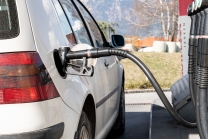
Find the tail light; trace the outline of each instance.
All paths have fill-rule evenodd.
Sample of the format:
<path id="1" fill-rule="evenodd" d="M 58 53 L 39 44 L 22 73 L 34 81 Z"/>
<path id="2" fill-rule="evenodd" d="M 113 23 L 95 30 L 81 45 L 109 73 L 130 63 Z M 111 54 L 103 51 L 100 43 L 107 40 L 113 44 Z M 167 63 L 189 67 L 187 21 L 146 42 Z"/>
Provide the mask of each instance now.
<path id="1" fill-rule="evenodd" d="M 46 69 L 37 52 L 23 52 L 21 53 L 8 53 L 0 54 L 0 104 L 4 104 L 25 103 L 42 101 L 54 98 L 59 97 L 59 95 Z"/>

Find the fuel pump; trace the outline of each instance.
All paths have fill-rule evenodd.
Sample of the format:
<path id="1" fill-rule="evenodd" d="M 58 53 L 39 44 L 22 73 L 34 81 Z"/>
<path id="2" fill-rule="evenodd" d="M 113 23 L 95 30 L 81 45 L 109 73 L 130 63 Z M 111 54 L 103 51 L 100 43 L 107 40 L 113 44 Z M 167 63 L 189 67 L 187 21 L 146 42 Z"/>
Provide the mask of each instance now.
<path id="1" fill-rule="evenodd" d="M 194 105 L 195 103 L 196 113 L 196 117 L 197 125 L 201 139 L 208 139 L 208 127 L 207 116 L 208 118 L 207 111 L 207 99 L 208 77 L 208 69 L 207 58 L 208 56 L 207 49 L 208 41 L 207 43 L 208 30 L 207 32 L 208 27 L 208 23 L 207 21 L 208 17 L 207 12 L 208 14 L 208 1 L 206 0 L 198 0 L 200 1 L 195 1 L 195 6 L 194 12 L 190 12 L 190 10 L 188 10 L 189 16 L 191 16 L 192 22 L 190 33 L 189 48 L 189 81 L 190 91 L 193 103 Z M 196 34 L 197 35 L 193 35 L 194 29 Z M 194 25 L 194 21 L 195 23 L 195 28 Z M 195 20 L 194 18 L 195 15 Z M 194 45 L 195 47 L 192 46 Z"/>
<path id="2" fill-rule="evenodd" d="M 203 10 L 204 14 L 203 16 L 204 16 L 203 24 L 201 26 L 202 30 L 202 34 L 200 36 L 201 48 L 199 52 L 199 55 L 200 59 L 198 68 L 200 72 L 199 77 L 199 89 L 198 94 L 199 98 L 197 102 L 199 105 L 199 121 L 202 127 L 202 135 L 203 135 L 205 139 L 208 139 L 208 135 L 207 130 L 208 132 L 208 127 L 207 116 L 208 118 L 207 109 L 207 97 L 208 79 L 208 60 L 207 62 L 208 54 L 208 47 L 207 49 L 208 43 L 208 20 L 207 22 L 208 16 L 208 1 L 206 0 L 202 0 L 201 7 L 200 9 Z"/>
<path id="3" fill-rule="evenodd" d="M 202 27 L 204 16 L 204 11 L 201 11 L 199 4 L 199 1 L 196 1 L 189 5 L 188 10 L 188 14 L 191 18 L 191 27 L 190 31 L 189 48 L 189 66 L 188 70 L 189 76 L 189 82 L 190 92 L 193 104 L 195 106 L 196 116 L 196 120 L 198 129 L 200 136 L 200 138 L 204 139 L 204 137 L 202 133 L 202 127 L 199 120 L 199 103 L 195 103 L 199 101 L 199 91 L 200 79 L 201 71 L 199 67 L 200 61 L 200 54 L 199 56 L 201 45 L 201 40 L 199 36 L 201 36 L 203 29 L 202 31 Z"/>

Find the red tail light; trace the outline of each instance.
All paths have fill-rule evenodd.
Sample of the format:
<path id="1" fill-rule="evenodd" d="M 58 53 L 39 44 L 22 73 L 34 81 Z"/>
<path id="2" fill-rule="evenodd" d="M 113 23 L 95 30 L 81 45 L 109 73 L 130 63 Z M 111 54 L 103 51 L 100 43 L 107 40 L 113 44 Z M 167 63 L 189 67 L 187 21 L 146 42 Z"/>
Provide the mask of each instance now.
<path id="1" fill-rule="evenodd" d="M 39 53 L 33 52 L 24 52 L 20 53 L 10 53 L 0 54 L 0 104 L 26 103 L 33 102 L 42 101 L 54 98 L 59 97 L 59 95 L 47 71 L 38 54 Z"/>

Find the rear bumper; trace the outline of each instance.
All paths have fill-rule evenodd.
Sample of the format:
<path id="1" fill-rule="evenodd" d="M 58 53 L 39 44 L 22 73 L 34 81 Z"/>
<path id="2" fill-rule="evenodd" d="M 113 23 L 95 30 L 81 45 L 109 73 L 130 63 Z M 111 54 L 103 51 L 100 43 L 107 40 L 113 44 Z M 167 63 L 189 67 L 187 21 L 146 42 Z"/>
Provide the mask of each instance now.
<path id="1" fill-rule="evenodd" d="M 64 123 L 60 123 L 58 124 L 53 126 L 40 130 L 29 132 L 22 133 L 16 134 L 0 135 L 0 139 L 60 139 L 62 137 L 64 130 Z"/>

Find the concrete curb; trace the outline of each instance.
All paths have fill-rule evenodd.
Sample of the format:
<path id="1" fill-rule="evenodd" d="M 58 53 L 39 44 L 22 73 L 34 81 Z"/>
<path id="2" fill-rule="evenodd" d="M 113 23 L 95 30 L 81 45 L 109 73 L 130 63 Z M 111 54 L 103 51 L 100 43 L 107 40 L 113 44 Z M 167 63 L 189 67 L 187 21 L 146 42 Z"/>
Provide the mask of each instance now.
<path id="1" fill-rule="evenodd" d="M 138 90 L 125 90 L 125 94 L 138 93 L 151 93 L 156 92 L 155 89 L 140 89 Z M 163 92 L 169 92 L 170 90 L 168 87 L 167 89 L 163 89 Z"/>

